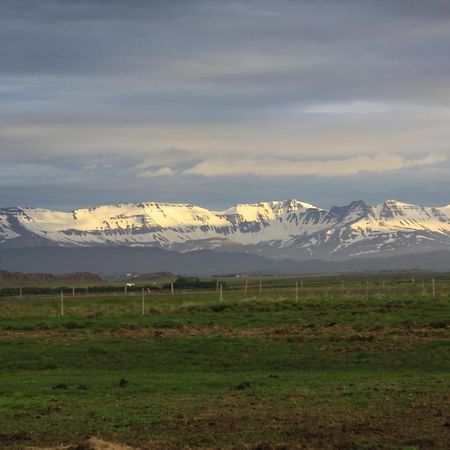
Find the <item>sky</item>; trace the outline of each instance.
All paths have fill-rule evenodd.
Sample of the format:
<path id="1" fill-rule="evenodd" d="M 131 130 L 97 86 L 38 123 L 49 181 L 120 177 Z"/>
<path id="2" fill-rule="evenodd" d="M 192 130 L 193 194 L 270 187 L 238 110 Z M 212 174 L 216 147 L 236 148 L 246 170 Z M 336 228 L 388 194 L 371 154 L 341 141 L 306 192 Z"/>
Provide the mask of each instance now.
<path id="1" fill-rule="evenodd" d="M 148 201 L 191 203 L 218 209 L 237 203 L 294 198 L 326 208 L 360 199 L 376 205 L 388 199 L 437 206 L 450 204 L 450 2 L 446 0 L 156 0 L 0 0 L 0 207 L 33 206 L 66 210 L 103 204 Z"/>

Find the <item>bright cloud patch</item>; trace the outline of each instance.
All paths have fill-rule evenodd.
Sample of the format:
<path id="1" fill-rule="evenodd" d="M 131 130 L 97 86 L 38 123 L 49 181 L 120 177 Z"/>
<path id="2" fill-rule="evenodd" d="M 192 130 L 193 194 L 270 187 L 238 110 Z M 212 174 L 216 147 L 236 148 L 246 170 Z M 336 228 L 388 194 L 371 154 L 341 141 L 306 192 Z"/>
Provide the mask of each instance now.
<path id="1" fill-rule="evenodd" d="M 353 175 L 363 172 L 384 172 L 403 169 L 435 165 L 445 161 L 447 157 L 441 154 L 431 154 L 423 158 L 411 159 L 398 155 L 387 153 L 381 153 L 373 156 L 363 156 L 340 160 L 307 160 L 303 161 L 272 158 L 252 159 L 247 158 L 228 160 L 218 159 L 202 161 L 190 168 L 183 170 L 178 173 L 211 177 L 220 176 L 236 176 L 245 175 L 268 176 L 288 176 L 311 175 L 328 177 Z"/>
<path id="2" fill-rule="evenodd" d="M 390 108 L 386 104 L 374 102 L 358 101 L 351 101 L 353 102 L 323 104 L 313 105 L 305 108 L 305 113 L 316 114 L 378 114 L 388 112 Z"/>

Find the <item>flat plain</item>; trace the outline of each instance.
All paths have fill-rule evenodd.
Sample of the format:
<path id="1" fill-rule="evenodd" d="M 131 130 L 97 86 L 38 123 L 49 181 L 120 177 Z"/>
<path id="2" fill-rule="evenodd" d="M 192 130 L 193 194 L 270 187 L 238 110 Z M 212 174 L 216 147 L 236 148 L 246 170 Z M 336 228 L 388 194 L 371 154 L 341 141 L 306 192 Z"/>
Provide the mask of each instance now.
<path id="1" fill-rule="evenodd" d="M 399 284 L 397 279 L 345 278 L 345 282 L 329 277 L 295 288 L 293 279 L 264 280 L 260 291 L 257 280 L 228 282 L 221 301 L 217 291 L 146 293 L 143 306 L 141 293 L 65 296 L 62 317 L 60 296 L 44 297 L 2 298 L 0 304 L 0 447 L 5 449 L 44 448 L 81 448 L 90 436 L 143 449 L 214 448 L 283 449 L 449 449 L 450 445 L 450 284 L 440 281 L 433 297 L 430 278 Z"/>

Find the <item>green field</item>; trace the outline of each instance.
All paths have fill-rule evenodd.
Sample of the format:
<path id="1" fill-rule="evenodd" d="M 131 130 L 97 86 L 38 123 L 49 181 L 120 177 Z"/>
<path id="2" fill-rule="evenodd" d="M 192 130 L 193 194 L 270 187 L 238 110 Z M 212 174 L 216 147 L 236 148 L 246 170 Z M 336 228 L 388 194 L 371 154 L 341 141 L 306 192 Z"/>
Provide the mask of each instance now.
<path id="1" fill-rule="evenodd" d="M 92 436 L 141 448 L 200 448 L 411 449 L 450 449 L 450 296 L 444 284 L 438 285 L 433 299 L 429 277 L 424 288 L 419 282 L 394 287 L 393 279 L 381 287 L 381 278 L 355 281 L 330 280 L 317 289 L 307 279 L 297 301 L 292 281 L 265 289 L 273 280 L 264 280 L 263 293 L 254 279 L 244 296 L 242 281 L 225 290 L 222 304 L 217 292 L 147 294 L 143 316 L 141 295 L 109 295 L 85 297 L 65 297 L 63 318 L 59 296 L 45 298 L 1 299 L 0 305 L 0 448 L 50 447 L 63 444 L 74 447 Z"/>

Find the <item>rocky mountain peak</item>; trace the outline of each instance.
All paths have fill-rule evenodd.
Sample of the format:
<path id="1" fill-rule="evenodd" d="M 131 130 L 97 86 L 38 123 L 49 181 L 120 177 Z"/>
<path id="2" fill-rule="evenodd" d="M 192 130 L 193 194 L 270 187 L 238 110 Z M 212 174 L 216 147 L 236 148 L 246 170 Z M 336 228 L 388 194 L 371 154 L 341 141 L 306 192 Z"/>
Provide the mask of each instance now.
<path id="1" fill-rule="evenodd" d="M 0 247 L 49 246 L 148 246 L 183 251 L 210 249 L 220 250 L 233 246 L 249 252 L 273 256 L 312 257 L 330 258 L 384 254 L 392 254 L 398 252 L 450 247 L 450 207 L 437 208 L 413 205 L 390 199 L 377 206 L 371 206 L 361 199 L 344 206 L 334 206 L 328 210 L 294 199 L 252 203 L 239 203 L 223 211 L 216 211 L 190 204 L 175 204 L 154 202 L 107 205 L 73 211 L 54 211 L 37 208 L 0 208 Z"/>

